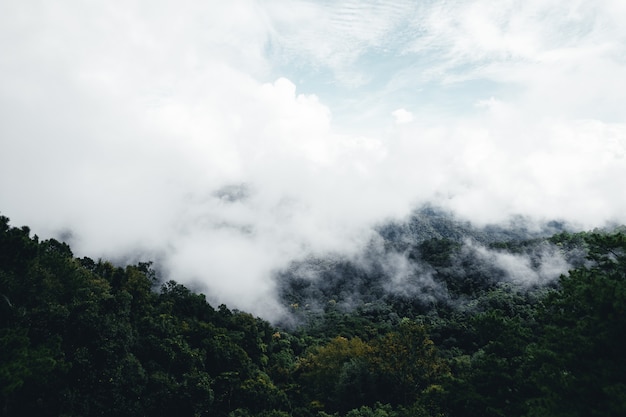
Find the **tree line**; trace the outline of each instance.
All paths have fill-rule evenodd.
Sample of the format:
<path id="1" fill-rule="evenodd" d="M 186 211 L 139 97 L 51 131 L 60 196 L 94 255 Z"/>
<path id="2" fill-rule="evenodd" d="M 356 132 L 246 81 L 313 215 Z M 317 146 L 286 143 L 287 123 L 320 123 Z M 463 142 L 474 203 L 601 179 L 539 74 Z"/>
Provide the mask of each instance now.
<path id="1" fill-rule="evenodd" d="M 514 416 L 624 416 L 626 411 L 626 237 L 623 232 L 558 233 L 548 240 L 564 250 L 584 250 L 585 260 L 553 284 L 529 288 L 479 277 L 468 262 L 466 276 L 446 275 L 457 243 L 439 237 L 427 240 L 414 249 L 414 256 L 431 261 L 455 295 L 454 302 L 425 304 L 413 296 L 373 296 L 348 310 L 326 296 L 336 290 L 316 292 L 320 308 L 314 312 L 297 304 L 312 294 L 306 283 L 293 282 L 283 294 L 285 304 L 300 321 L 298 326 L 276 325 L 242 311 L 210 305 L 205 297 L 174 281 L 160 282 L 150 263 L 121 266 L 102 260 L 75 257 L 67 244 L 53 239 L 41 240 L 26 227 L 12 227 L 6 217 L 0 215 L 0 404 L 3 416 L 152 416 L 297 417 Z M 500 250 L 520 251 L 525 242 L 498 243 Z M 342 279 L 349 281 L 356 272 L 344 265 Z"/>

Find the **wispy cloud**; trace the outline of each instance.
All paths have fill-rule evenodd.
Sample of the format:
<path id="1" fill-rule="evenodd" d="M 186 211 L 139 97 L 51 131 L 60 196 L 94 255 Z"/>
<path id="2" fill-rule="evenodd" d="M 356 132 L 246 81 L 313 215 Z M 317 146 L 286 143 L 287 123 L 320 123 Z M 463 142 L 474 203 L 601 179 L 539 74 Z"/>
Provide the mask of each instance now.
<path id="1" fill-rule="evenodd" d="M 561 275 L 567 273 L 571 268 L 561 252 L 549 245 L 542 245 L 534 249 L 534 253 L 522 253 L 518 254 L 502 251 L 489 249 L 474 242 L 466 241 L 463 248 L 464 253 L 470 252 L 480 262 L 496 271 L 493 275 L 497 278 L 497 272 L 500 272 L 502 281 L 512 283 L 524 287 L 529 287 L 553 282 Z"/>
<path id="2" fill-rule="evenodd" d="M 373 50 L 384 52 L 396 48 L 395 42 L 403 40 L 398 34 L 398 30 L 406 20 L 406 13 L 412 10 L 412 2 L 402 1 L 392 3 L 377 1 L 364 2 L 350 0 L 338 2 L 322 2 L 304 1 L 293 3 L 293 7 L 285 8 L 283 4 L 277 4 L 269 10 L 274 28 L 272 41 L 275 46 L 274 54 L 285 62 L 308 67 L 330 69 L 339 83 L 358 86 L 368 83 L 370 75 L 356 65 L 359 58 Z"/>

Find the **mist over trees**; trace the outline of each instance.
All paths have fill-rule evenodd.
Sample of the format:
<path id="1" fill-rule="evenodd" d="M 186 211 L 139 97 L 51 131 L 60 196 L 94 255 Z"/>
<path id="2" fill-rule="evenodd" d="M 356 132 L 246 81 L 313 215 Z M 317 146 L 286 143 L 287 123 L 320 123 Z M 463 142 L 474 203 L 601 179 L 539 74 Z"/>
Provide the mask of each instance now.
<path id="1" fill-rule="evenodd" d="M 163 283 L 149 262 L 127 265 L 75 257 L 67 244 L 53 239 L 41 240 L 27 227 L 12 227 L 7 217 L 0 216 L 0 408 L 3 416 L 98 416 L 152 416 L 297 417 L 519 416 L 626 416 L 626 251 L 625 229 L 574 233 L 556 221 L 537 228 L 519 218 L 506 227 L 474 227 L 428 206 L 416 212 L 406 223 L 384 223 L 362 253 L 348 257 L 329 254 L 298 261 L 275 276 L 287 315 L 276 324 L 224 305 L 211 306 L 203 296 L 172 280 Z"/>

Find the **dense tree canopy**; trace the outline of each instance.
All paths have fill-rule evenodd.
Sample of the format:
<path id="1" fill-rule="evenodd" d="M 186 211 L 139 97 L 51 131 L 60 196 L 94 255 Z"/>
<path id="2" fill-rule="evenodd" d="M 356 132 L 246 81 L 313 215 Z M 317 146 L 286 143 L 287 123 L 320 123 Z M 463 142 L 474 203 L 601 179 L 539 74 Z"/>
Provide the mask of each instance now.
<path id="1" fill-rule="evenodd" d="M 161 282 L 150 263 L 122 266 L 105 261 L 74 257 L 69 245 L 53 239 L 41 241 L 26 227 L 11 227 L 8 218 L 0 216 L 0 407 L 3 416 L 109 416 L 303 416 L 390 417 L 421 416 L 626 416 L 626 236 L 623 232 L 559 233 L 547 239 L 486 242 L 495 250 L 532 256 L 537 245 L 551 245 L 570 259 L 575 268 L 555 282 L 525 287 L 502 279 L 502 271 L 467 250 L 446 224 L 446 233 L 407 243 L 406 239 L 389 240 L 386 250 L 403 253 L 432 279 L 426 293 L 387 291 L 385 269 L 376 263 L 363 270 L 347 261 L 324 264 L 324 286 L 317 286 L 292 274 L 279 275 L 283 300 L 298 326 L 274 325 L 252 315 L 223 306 L 213 307 L 199 294 L 174 281 Z M 341 298 L 351 290 L 356 301 L 350 306 Z M 393 237 L 402 234 L 390 226 L 383 232 Z M 406 229 L 425 233 L 415 223 Z"/>

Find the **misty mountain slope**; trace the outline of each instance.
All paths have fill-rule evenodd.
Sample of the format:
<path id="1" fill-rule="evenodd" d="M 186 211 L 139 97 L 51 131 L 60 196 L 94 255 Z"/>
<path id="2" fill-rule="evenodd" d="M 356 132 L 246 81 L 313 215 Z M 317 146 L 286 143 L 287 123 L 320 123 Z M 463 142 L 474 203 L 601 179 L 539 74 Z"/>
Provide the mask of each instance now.
<path id="1" fill-rule="evenodd" d="M 525 241 L 540 238 L 548 237 L 560 232 L 569 231 L 573 229 L 564 222 L 552 221 L 541 224 L 529 218 L 522 216 L 512 216 L 507 223 L 499 224 L 489 224 L 482 227 L 473 226 L 470 222 L 456 217 L 452 212 L 427 204 L 413 211 L 407 220 L 403 222 L 388 222 L 381 225 L 377 228 L 377 233 L 386 240 L 398 244 L 415 244 L 423 241 L 435 239 L 447 239 L 455 241 L 460 241 L 469 238 L 477 242 L 488 244 L 499 242 Z"/>
<path id="2" fill-rule="evenodd" d="M 623 416 L 626 412 L 625 372 L 626 238 L 625 233 L 560 233 L 545 239 L 503 242 L 490 246 L 473 241 L 436 238 L 422 241 L 403 254 L 381 239 L 374 239 L 361 254 L 349 257 L 312 258 L 297 264 L 281 278 L 290 287 L 283 295 L 318 302 L 314 307 L 293 303 L 294 317 L 302 320 L 297 328 L 289 330 L 222 304 L 214 309 L 205 296 L 173 281 L 161 282 L 149 262 L 116 267 L 108 261 L 76 258 L 68 244 L 31 236 L 29 227 L 10 227 L 7 217 L 0 216 L 0 408 L 3 416 L 116 415 L 251 417 L 350 417 L 378 415 L 392 417 L 438 416 L 461 417 L 536 416 Z M 556 279 L 551 277 L 581 253 L 586 254 L 584 263 Z M 453 287 L 455 278 L 468 287 Z"/>
<path id="3" fill-rule="evenodd" d="M 566 224 L 555 222 L 538 225 L 525 218 L 515 218 L 506 225 L 492 225 L 477 227 L 456 218 L 449 213 L 431 206 L 426 206 L 417 210 L 404 222 L 390 222 L 379 226 L 374 237 L 359 254 L 351 256 L 330 255 L 322 257 L 313 257 L 295 262 L 288 269 L 275 274 L 281 300 L 295 317 L 302 319 L 333 310 L 348 312 L 355 309 L 377 305 L 386 310 L 387 306 L 413 314 L 423 314 L 465 304 L 501 284 L 506 284 L 523 291 L 551 284 L 562 274 L 583 262 L 585 250 L 582 240 L 566 230 Z"/>

